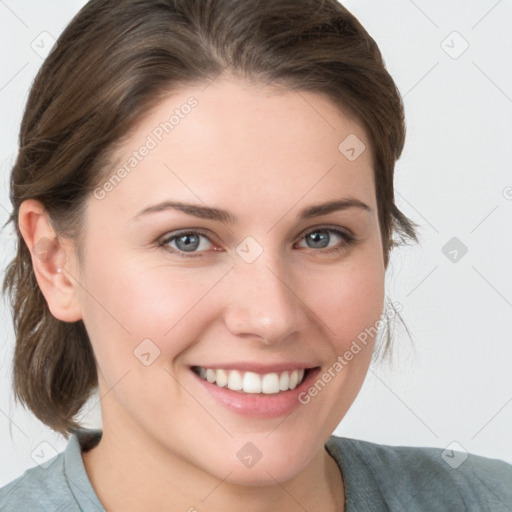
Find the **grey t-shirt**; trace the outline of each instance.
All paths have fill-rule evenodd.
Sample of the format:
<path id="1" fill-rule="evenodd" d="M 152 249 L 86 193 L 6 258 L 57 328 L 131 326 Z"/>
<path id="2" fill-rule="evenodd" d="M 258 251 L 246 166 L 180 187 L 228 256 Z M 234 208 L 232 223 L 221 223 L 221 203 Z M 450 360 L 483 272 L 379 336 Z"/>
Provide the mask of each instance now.
<path id="1" fill-rule="evenodd" d="M 476 511 L 512 511 L 512 466 L 503 461 L 436 448 L 387 446 L 354 439 L 331 436 L 325 447 L 338 464 L 344 479 L 346 499 L 346 512 L 359 512 Z M 96 445 L 101 437 L 101 430 L 84 430 L 72 435 L 64 452 L 42 465 L 32 468 L 0 490 L 0 511 L 61 512 L 105 512 L 87 476 L 81 455 L 81 450 L 87 450 Z"/>

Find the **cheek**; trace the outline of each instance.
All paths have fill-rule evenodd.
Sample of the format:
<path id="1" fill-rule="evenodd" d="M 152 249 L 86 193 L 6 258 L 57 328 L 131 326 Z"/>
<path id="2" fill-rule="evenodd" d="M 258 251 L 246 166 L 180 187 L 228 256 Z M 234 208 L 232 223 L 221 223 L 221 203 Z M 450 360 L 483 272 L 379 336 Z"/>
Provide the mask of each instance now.
<path id="1" fill-rule="evenodd" d="M 378 259 L 369 252 L 369 259 L 364 262 L 363 258 L 341 264 L 336 272 L 331 269 L 323 275 L 317 274 L 304 280 L 303 296 L 310 298 L 306 302 L 317 317 L 316 325 L 322 329 L 321 333 L 316 332 L 319 339 L 318 350 L 324 349 L 326 363 L 323 370 L 299 398 L 303 405 L 301 421 L 307 431 L 314 432 L 320 424 L 327 435 L 334 430 L 350 408 L 361 388 L 369 367 L 384 301 L 384 271 Z"/>
<path id="2" fill-rule="evenodd" d="M 345 351 L 358 336 L 377 324 L 383 308 L 385 289 L 384 270 L 379 264 L 371 265 L 360 261 L 353 264 L 342 265 L 338 271 L 330 271 L 323 277 L 319 275 L 307 279 L 304 290 L 304 296 L 309 298 L 305 302 L 320 318 L 325 328 L 324 335 L 331 339 L 332 346 L 339 353 Z M 372 341 L 368 337 L 368 345 Z"/>
<path id="3" fill-rule="evenodd" d="M 224 274 L 221 268 L 208 273 L 184 267 L 152 266 L 133 258 L 111 253 L 105 258 L 90 257 L 87 262 L 88 270 L 85 285 L 87 292 L 83 294 L 84 322 L 94 346 L 99 364 L 116 368 L 118 374 L 136 361 L 135 368 L 141 363 L 134 358 L 134 353 L 143 340 L 152 355 L 159 353 L 166 356 L 167 360 L 179 354 L 199 336 L 212 304 L 217 302 L 212 287 Z"/>

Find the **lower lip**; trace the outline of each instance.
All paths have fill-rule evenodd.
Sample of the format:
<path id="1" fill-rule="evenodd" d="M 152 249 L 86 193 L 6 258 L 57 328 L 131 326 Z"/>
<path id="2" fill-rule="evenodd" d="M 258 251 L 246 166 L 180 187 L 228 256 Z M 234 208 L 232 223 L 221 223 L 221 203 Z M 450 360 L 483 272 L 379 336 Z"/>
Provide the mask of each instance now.
<path id="1" fill-rule="evenodd" d="M 274 418 L 290 414 L 296 408 L 302 405 L 299 399 L 299 395 L 307 390 L 314 378 L 319 373 L 320 368 L 309 370 L 306 377 L 301 384 L 294 389 L 281 392 L 275 395 L 267 394 L 251 394 L 231 390 L 226 387 L 222 388 L 203 379 L 191 370 L 192 374 L 214 399 L 227 408 L 241 415 L 253 417 L 266 418 Z"/>

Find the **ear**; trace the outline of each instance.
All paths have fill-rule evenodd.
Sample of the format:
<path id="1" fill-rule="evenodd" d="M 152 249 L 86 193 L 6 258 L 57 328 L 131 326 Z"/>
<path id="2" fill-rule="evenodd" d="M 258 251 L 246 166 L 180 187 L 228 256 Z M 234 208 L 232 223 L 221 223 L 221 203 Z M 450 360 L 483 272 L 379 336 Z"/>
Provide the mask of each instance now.
<path id="1" fill-rule="evenodd" d="M 72 244 L 67 239 L 59 238 L 50 223 L 48 215 L 42 203 L 33 199 L 29 199 L 22 202 L 19 209 L 18 224 L 24 240 L 31 254 L 34 273 L 40 288 L 46 300 L 51 313 L 54 317 L 65 322 L 74 322 L 83 318 L 77 293 L 79 284 L 76 280 L 78 267 Z"/>

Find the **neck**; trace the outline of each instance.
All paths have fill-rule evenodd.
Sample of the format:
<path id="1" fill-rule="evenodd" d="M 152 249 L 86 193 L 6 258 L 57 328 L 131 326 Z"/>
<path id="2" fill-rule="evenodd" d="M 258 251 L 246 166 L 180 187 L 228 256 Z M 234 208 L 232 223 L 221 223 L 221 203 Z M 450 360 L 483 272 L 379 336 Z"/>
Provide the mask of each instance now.
<path id="1" fill-rule="evenodd" d="M 344 488 L 341 473 L 336 462 L 322 447 L 303 470 L 287 482 L 275 481 L 275 485 L 255 486 L 242 486 L 229 482 L 229 475 L 220 479 L 185 461 L 171 452 L 165 447 L 150 440 L 135 428 L 109 428 L 109 424 L 104 421 L 102 438 L 97 446 L 82 455 L 87 474 L 104 508 L 110 512 L 122 511 L 126 512 L 144 510 L 181 510 L 195 512 L 206 509 L 213 512 L 239 509 L 248 512 L 261 512 L 271 510 L 290 512 L 300 510 L 320 510 L 324 512 L 339 512 L 344 510 Z"/>

